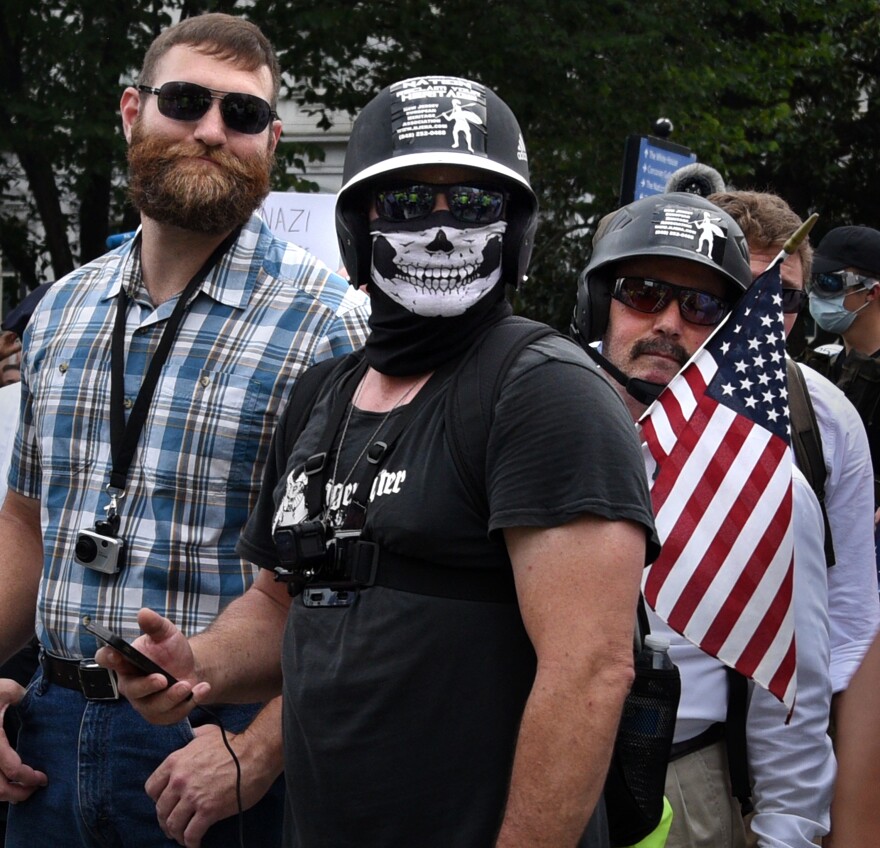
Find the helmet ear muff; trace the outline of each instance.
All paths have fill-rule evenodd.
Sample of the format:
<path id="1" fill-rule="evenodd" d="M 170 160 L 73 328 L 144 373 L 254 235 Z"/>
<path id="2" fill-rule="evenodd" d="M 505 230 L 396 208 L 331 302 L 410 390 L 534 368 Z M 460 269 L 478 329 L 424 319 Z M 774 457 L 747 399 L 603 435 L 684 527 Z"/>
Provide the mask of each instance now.
<path id="1" fill-rule="evenodd" d="M 589 267 L 581 272 L 578 281 L 577 299 L 573 323 L 577 331 L 577 336 L 581 344 L 585 345 L 602 340 L 607 329 L 610 311 L 611 287 L 607 274 L 589 273 Z"/>
<path id="2" fill-rule="evenodd" d="M 349 191 L 343 201 L 337 201 L 335 213 L 336 228 L 341 260 L 347 271 L 351 285 L 357 287 L 367 284 L 370 279 L 371 255 L 371 240 L 369 230 L 369 214 L 370 194 L 365 188 Z"/>
<path id="3" fill-rule="evenodd" d="M 502 268 L 502 280 L 517 289 L 524 281 L 534 245 L 534 241 L 537 224 L 537 204 L 534 198 L 521 190 L 516 186 L 511 186 L 510 191 L 509 208 L 506 216 L 507 228 L 503 237 Z"/>

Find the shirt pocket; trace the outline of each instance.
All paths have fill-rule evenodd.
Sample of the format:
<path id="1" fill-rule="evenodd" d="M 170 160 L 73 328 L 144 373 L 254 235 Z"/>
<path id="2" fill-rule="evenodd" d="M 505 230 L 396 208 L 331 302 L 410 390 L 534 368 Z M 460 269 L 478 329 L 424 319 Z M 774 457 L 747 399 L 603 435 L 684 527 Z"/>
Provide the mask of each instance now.
<path id="1" fill-rule="evenodd" d="M 262 397 L 261 383 L 249 377 L 233 373 L 168 365 L 164 368 L 156 387 L 148 423 L 143 430 L 140 455 L 145 478 L 159 490 L 170 490 L 196 496 L 203 493 L 217 494 L 248 489 L 252 484 L 255 463 L 264 425 L 263 412 L 268 401 Z"/>
<path id="2" fill-rule="evenodd" d="M 87 364 L 84 356 L 73 351 L 62 351 L 51 363 L 40 369 L 35 385 L 30 387 L 32 395 L 32 411 L 43 471 L 54 479 L 78 478 L 95 464 L 102 445 L 106 445 L 109 434 L 109 369 L 95 363 Z"/>

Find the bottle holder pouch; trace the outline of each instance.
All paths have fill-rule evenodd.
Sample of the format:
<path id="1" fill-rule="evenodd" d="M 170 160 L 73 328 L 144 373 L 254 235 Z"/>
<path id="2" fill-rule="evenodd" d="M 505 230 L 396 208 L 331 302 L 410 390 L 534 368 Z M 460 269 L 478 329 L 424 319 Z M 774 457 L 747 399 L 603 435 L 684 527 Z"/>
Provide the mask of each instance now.
<path id="1" fill-rule="evenodd" d="M 635 679 L 631 690 L 625 700 L 604 792 L 612 846 L 631 846 L 656 828 L 662 818 L 665 781 L 680 695 L 680 679 L 678 667 L 667 669 L 636 668 Z"/>

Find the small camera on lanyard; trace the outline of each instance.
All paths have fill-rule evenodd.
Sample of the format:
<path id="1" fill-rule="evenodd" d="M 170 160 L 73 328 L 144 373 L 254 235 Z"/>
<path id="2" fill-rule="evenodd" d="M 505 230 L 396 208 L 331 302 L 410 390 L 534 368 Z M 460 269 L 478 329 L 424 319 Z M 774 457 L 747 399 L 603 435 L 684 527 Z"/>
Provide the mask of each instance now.
<path id="1" fill-rule="evenodd" d="M 106 574 L 113 574 L 119 571 L 123 563 L 124 541 L 117 537 L 120 524 L 120 517 L 117 511 L 118 494 L 111 493 L 111 503 L 105 508 L 108 514 L 106 519 L 96 521 L 93 531 L 85 528 L 77 533 L 74 555 L 75 561 L 86 568 Z"/>
<path id="2" fill-rule="evenodd" d="M 108 574 L 117 573 L 121 567 L 124 544 L 122 540 L 106 535 L 98 530 L 105 523 L 100 521 L 96 523 L 95 530 L 81 530 L 77 536 L 75 551 L 75 559 L 77 563 L 93 570 Z"/>

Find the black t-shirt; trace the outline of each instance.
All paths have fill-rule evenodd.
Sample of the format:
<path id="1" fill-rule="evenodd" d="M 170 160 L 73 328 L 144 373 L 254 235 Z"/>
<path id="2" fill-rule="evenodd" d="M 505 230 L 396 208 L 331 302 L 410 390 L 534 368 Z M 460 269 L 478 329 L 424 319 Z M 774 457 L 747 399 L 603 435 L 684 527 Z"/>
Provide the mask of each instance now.
<path id="1" fill-rule="evenodd" d="M 354 605 L 341 609 L 309 609 L 296 597 L 288 621 L 283 647 L 285 768 L 289 792 L 290 846 L 485 848 L 493 843 L 503 812 L 519 722 L 534 677 L 535 656 L 515 603 L 452 600 L 376 586 L 361 591 Z M 393 553 L 452 569 L 483 568 L 510 569 L 501 530 L 517 526 L 558 526 L 586 513 L 641 523 L 653 541 L 653 520 L 642 458 L 633 424 L 619 396 L 582 352 L 558 339 L 545 339 L 528 347 L 508 374 L 500 395 L 487 448 L 486 481 L 489 520 L 458 473 L 447 440 L 443 388 L 416 413 L 381 466 L 367 512 L 365 534 Z M 302 464 L 316 450 L 333 394 L 318 403 L 285 468 L 268 466 L 259 503 L 242 535 L 238 552 L 262 567 L 279 565 L 271 540 L 272 527 L 304 520 Z M 342 482 L 385 415 L 353 411 L 337 465 L 334 448 L 328 461 Z M 607 845 L 604 834 L 590 834 L 581 845 Z M 564 592 L 567 587 L 547 584 L 547 593 Z M 340 488 L 328 487 L 331 505 Z"/>

